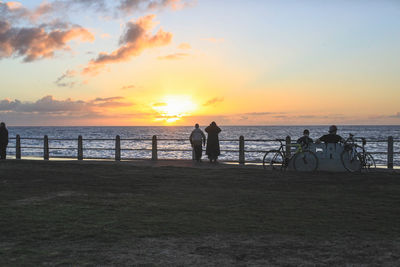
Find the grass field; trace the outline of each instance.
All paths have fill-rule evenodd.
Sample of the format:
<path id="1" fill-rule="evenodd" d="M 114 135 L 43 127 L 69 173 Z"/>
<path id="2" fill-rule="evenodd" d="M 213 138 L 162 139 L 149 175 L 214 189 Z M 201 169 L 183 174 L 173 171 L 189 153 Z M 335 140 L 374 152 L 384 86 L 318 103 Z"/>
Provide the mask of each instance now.
<path id="1" fill-rule="evenodd" d="M 400 266 L 400 173 L 383 172 L 364 174 L 350 174 L 316 173 L 310 174 L 266 172 L 255 168 L 192 168 L 135 166 L 129 163 L 94 162 L 2 161 L 0 167 L 0 266 L 27 265 L 82 265 L 208 266 L 254 266 L 277 265 L 293 266 L 326 265 L 373 265 Z"/>

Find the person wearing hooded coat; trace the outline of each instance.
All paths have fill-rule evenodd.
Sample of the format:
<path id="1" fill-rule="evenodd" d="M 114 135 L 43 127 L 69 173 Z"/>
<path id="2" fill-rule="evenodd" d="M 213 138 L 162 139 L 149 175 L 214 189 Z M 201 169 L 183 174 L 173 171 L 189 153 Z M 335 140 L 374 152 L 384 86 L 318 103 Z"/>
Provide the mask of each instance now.
<path id="1" fill-rule="evenodd" d="M 214 121 L 205 129 L 205 133 L 206 131 L 208 135 L 207 141 L 206 154 L 207 154 L 210 161 L 211 162 L 216 162 L 220 153 L 220 148 L 218 135 L 221 131 L 221 130 Z"/>
<path id="2" fill-rule="evenodd" d="M 8 143 L 8 131 L 4 122 L 1 122 L 0 125 L 0 157 L 2 160 L 6 159 L 6 150 Z"/>

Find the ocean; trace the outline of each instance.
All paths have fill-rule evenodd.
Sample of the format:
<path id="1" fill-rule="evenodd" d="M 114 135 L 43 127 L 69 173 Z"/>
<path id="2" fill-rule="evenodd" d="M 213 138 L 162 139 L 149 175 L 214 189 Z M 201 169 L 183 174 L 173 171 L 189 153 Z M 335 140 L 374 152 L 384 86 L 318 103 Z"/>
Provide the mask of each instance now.
<path id="1" fill-rule="evenodd" d="M 12 157 L 15 153 L 15 138 L 17 134 L 21 136 L 22 157 L 43 157 L 43 135 L 49 136 L 50 157 L 77 157 L 77 140 L 79 135 L 83 136 L 84 158 L 114 158 L 115 140 L 89 140 L 93 139 L 115 139 L 116 135 L 121 136 L 122 159 L 131 159 L 136 158 L 140 159 L 151 158 L 151 140 L 143 141 L 123 139 L 151 139 L 154 134 L 159 139 L 184 139 L 179 141 L 163 140 L 158 141 L 158 149 L 176 149 L 189 151 L 159 151 L 157 156 L 161 159 L 191 159 L 192 154 L 188 138 L 193 127 L 174 126 L 146 127 L 134 127 L 9 127 L 9 135 L 11 139 L 7 153 Z M 271 139 L 284 138 L 291 135 L 293 141 L 301 136 L 304 129 L 309 129 L 311 138 L 316 139 L 327 132 L 329 126 L 220 126 L 222 130 L 219 139 L 228 141 L 221 141 L 221 160 L 238 161 L 238 140 L 241 135 L 247 140 L 263 139 L 267 140 Z M 394 148 L 395 152 L 400 152 L 400 126 L 339 126 L 338 134 L 345 138 L 351 133 L 358 137 L 365 137 L 369 141 L 366 146 L 367 150 L 371 152 L 387 152 L 387 142 L 373 142 L 387 140 L 388 136 L 393 136 L 395 140 Z M 277 142 L 257 142 L 245 141 L 245 151 L 265 151 L 279 147 Z M 246 161 L 262 161 L 263 153 L 245 152 Z M 382 154 L 373 154 L 378 164 L 385 165 L 387 156 Z M 395 165 L 400 166 L 399 154 L 395 154 Z M 57 139 L 74 139 L 65 141 Z M 140 149 L 138 150 L 123 150 L 125 149 Z"/>

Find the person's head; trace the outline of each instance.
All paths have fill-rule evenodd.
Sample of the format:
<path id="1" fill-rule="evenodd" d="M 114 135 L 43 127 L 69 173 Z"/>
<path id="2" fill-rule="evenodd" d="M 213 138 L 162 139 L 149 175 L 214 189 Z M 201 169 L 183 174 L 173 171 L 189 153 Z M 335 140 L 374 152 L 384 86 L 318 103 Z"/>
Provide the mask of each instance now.
<path id="1" fill-rule="evenodd" d="M 216 124 L 214 120 L 210 125 L 212 126 L 216 126 Z"/>
<path id="2" fill-rule="evenodd" d="M 337 130 L 337 126 L 333 125 L 332 124 L 329 128 L 329 133 L 332 134 L 336 134 Z"/>
<path id="3" fill-rule="evenodd" d="M 304 137 L 305 136 L 309 136 L 310 133 L 308 129 L 305 129 L 303 132 Z"/>
<path id="4" fill-rule="evenodd" d="M 5 128 L 6 126 L 4 122 L 1 122 L 0 124 L 0 128 Z"/>
<path id="5" fill-rule="evenodd" d="M 199 128 L 199 124 L 196 123 L 195 126 L 196 130 L 197 129 Z"/>

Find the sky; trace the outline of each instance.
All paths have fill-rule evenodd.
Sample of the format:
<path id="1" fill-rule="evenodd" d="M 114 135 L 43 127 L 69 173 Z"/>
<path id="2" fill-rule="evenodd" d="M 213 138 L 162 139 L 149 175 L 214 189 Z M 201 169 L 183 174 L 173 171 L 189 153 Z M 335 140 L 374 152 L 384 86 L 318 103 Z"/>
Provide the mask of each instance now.
<path id="1" fill-rule="evenodd" d="M 344 0 L 330 1 L 308 0 L 217 0 L 52 0 L 4 1 L 0 3 L 0 119 L 8 125 L 23 126 L 131 126 L 154 125 L 208 125 L 212 120 L 222 125 L 323 125 L 327 124 L 374 125 L 400 125 L 400 0 Z"/>

